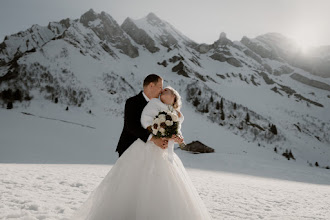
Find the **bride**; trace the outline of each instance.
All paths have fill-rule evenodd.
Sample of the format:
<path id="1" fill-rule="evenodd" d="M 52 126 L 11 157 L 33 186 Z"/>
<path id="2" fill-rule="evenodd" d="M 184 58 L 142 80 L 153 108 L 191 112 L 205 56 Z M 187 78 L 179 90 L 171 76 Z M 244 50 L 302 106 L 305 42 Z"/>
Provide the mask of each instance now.
<path id="1" fill-rule="evenodd" d="M 78 220 L 176 220 L 207 220 L 211 218 L 203 202 L 199 196 L 188 175 L 180 159 L 173 151 L 173 147 L 170 143 L 174 141 L 180 142 L 183 138 L 173 137 L 169 142 L 168 150 L 162 149 L 154 144 L 152 141 L 144 142 L 138 139 L 129 147 L 117 161 L 96 189 L 90 195 L 83 205 L 76 211 L 71 219 Z M 177 91 L 170 87 L 166 87 L 161 94 L 160 99 L 154 98 L 147 104 L 142 113 L 141 118 L 141 125 L 146 128 L 153 124 L 153 119 L 159 112 L 171 110 L 178 117 L 180 125 L 184 117 L 180 112 L 181 98 Z"/>

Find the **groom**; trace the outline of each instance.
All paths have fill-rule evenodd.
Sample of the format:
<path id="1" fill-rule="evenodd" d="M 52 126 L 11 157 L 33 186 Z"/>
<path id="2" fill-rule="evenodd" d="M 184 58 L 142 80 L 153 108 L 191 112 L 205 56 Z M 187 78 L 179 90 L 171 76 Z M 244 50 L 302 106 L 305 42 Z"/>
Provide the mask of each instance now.
<path id="1" fill-rule="evenodd" d="M 155 144 L 163 149 L 167 149 L 167 140 L 159 138 L 155 138 L 148 130 L 143 128 L 140 121 L 142 112 L 144 108 L 147 104 L 152 98 L 158 98 L 162 91 L 163 87 L 163 79 L 159 76 L 155 74 L 150 74 L 144 79 L 143 86 L 143 90 L 137 95 L 130 98 L 126 100 L 125 106 L 124 119 L 124 126 L 117 147 L 116 152 L 118 152 L 120 157 L 124 152 L 133 142 L 139 138 L 145 142 L 149 141 L 153 141 Z"/>

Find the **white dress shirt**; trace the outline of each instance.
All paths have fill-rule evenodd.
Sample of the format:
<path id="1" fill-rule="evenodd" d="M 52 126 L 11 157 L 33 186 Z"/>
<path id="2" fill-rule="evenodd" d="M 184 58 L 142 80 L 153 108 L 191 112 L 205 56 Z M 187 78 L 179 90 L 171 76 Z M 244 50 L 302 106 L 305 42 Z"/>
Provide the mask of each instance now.
<path id="1" fill-rule="evenodd" d="M 150 100 L 146 95 L 144 92 L 144 90 L 142 93 L 147 102 L 151 101 Z"/>
<path id="2" fill-rule="evenodd" d="M 146 95 L 144 92 L 144 90 L 142 93 L 147 102 L 151 101 L 150 100 Z M 147 141 L 150 141 L 153 135 L 151 134 L 150 134 Z"/>

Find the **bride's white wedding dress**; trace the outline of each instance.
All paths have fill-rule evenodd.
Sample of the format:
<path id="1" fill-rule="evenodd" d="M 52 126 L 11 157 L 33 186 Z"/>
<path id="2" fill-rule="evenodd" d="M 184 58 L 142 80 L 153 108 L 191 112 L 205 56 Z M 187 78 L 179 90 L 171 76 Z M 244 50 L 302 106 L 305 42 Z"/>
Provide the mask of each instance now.
<path id="1" fill-rule="evenodd" d="M 77 210 L 72 219 L 97 220 L 207 220 L 211 218 L 203 202 L 200 198 L 187 173 L 179 157 L 174 153 L 172 162 L 168 157 L 168 150 L 162 149 L 149 140 L 146 144 L 138 138 L 122 155 L 115 164 L 96 189 L 90 195 L 84 204 Z M 152 99 L 147 105 L 142 113 L 141 120 L 143 127 L 151 126 L 153 118 L 159 111 L 168 110 L 168 106 L 164 104 L 158 99 Z"/>

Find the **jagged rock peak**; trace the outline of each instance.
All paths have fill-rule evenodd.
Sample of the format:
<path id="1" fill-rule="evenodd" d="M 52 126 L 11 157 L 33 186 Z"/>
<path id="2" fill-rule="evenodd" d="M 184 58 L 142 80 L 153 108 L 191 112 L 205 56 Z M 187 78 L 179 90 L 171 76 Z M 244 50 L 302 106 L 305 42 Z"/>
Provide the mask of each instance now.
<path id="1" fill-rule="evenodd" d="M 86 26 L 88 26 L 88 22 L 91 21 L 93 21 L 97 19 L 97 13 L 92 9 L 90 9 L 90 10 L 86 12 L 82 15 L 81 14 L 80 21 L 80 22 L 84 24 Z"/>
<path id="2" fill-rule="evenodd" d="M 155 46 L 155 43 L 153 39 L 148 35 L 146 31 L 138 27 L 131 18 L 127 17 L 121 26 L 122 29 L 137 43 L 141 45 L 144 45 L 149 51 L 153 53 L 159 51 L 159 48 Z"/>
<path id="3" fill-rule="evenodd" d="M 160 24 L 164 22 L 152 12 L 150 12 L 147 16 L 147 18 L 146 16 L 148 22 L 153 23 Z"/>
<path id="4" fill-rule="evenodd" d="M 247 36 L 243 36 L 241 40 L 241 42 L 244 41 L 250 41 L 250 40 Z"/>
<path id="5" fill-rule="evenodd" d="M 283 50 L 289 50 L 287 49 L 294 50 L 295 52 L 299 51 L 300 46 L 292 39 L 285 36 L 282 34 L 273 32 L 271 33 L 267 33 L 263 35 L 257 36 L 256 39 L 269 45 L 276 46 L 274 47 L 279 47 Z"/>
<path id="6" fill-rule="evenodd" d="M 220 35 L 219 40 L 223 39 L 227 39 L 226 34 L 225 32 L 221 32 Z"/>
<path id="7" fill-rule="evenodd" d="M 150 12 L 147 16 L 148 19 L 153 20 L 157 20 L 161 21 L 162 20 L 158 17 L 152 12 Z"/>
<path id="8" fill-rule="evenodd" d="M 101 17 L 105 18 L 109 18 L 107 19 L 112 20 L 110 21 L 114 23 L 115 22 L 117 24 L 116 20 L 111 16 L 107 13 L 103 11 L 100 13 Z"/>
<path id="9" fill-rule="evenodd" d="M 98 19 L 99 19 L 106 23 L 113 24 L 117 26 L 118 26 L 117 23 L 110 15 L 103 11 L 99 14 L 97 13 L 92 9 L 90 9 L 90 10 L 84 13 L 80 18 L 80 22 L 85 26 L 89 26 L 89 22 L 92 22 Z"/>
<path id="10" fill-rule="evenodd" d="M 115 47 L 119 49 L 125 54 L 133 58 L 137 57 L 139 55 L 137 47 L 133 46 L 130 40 L 127 36 L 123 30 L 117 23 L 110 15 L 103 11 L 99 14 L 95 13 L 93 9 L 91 9 L 85 13 L 81 16 L 80 21 L 85 27 L 92 29 L 99 38 L 111 44 Z"/>
<path id="11" fill-rule="evenodd" d="M 275 32 L 271 32 L 261 35 L 257 36 L 257 38 L 260 37 L 265 37 L 275 39 L 283 40 L 287 40 L 288 38 L 283 35 L 283 34 Z"/>
<path id="12" fill-rule="evenodd" d="M 244 41 L 256 39 L 256 40 L 265 39 L 276 41 L 285 41 L 290 40 L 290 39 L 283 35 L 284 34 L 274 32 L 270 32 L 265 34 L 259 35 L 258 36 L 254 38 L 250 38 L 246 36 L 243 36 L 241 40 L 242 41 Z"/>
<path id="13" fill-rule="evenodd" d="M 151 44 L 151 51 L 157 51 L 160 45 L 164 47 L 169 48 L 172 46 L 180 44 L 185 45 L 193 45 L 194 42 L 184 35 L 178 30 L 169 23 L 164 20 L 162 20 L 155 15 L 155 14 L 151 12 L 146 16 L 140 19 L 135 20 L 127 18 L 121 26 L 137 43 L 143 45 L 150 43 L 146 42 L 151 40 L 155 42 L 155 45 Z M 131 31 L 134 29 L 136 31 Z"/>
<path id="14" fill-rule="evenodd" d="M 121 26 L 125 23 L 134 23 L 133 19 L 129 17 L 127 17 L 124 21 Z"/>
<path id="15" fill-rule="evenodd" d="M 215 46 L 224 45 L 231 45 L 233 44 L 232 41 L 231 41 L 226 37 L 226 33 L 225 32 L 221 32 L 220 36 L 218 40 L 218 41 L 215 42 Z"/>

